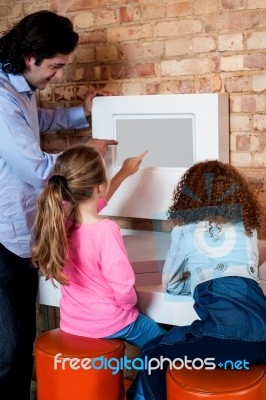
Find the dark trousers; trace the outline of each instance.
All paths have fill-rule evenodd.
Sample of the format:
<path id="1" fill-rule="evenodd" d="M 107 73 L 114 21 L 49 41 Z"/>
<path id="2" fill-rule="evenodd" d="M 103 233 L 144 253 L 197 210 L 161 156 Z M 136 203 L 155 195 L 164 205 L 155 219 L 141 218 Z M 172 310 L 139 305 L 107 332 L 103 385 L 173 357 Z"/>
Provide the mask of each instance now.
<path id="1" fill-rule="evenodd" d="M 196 338 L 192 335 L 186 342 L 173 342 L 174 333 L 173 329 L 173 337 L 168 334 L 170 341 L 162 340 L 163 336 L 154 339 L 147 343 L 144 348 L 142 354 L 143 357 L 147 356 L 149 360 L 154 357 L 159 359 L 162 356 L 171 360 L 178 358 L 184 359 L 186 355 L 188 360 L 193 360 L 197 358 L 205 359 L 206 358 L 215 358 L 215 364 L 218 365 L 229 360 L 233 362 L 240 360 L 245 360 L 250 364 L 260 363 L 262 364 L 266 363 L 266 342 L 248 342 L 237 340 L 231 340 L 208 337 Z M 163 369 L 156 369 L 149 375 L 147 370 L 141 372 L 138 377 L 138 381 L 135 385 L 139 387 L 137 392 L 143 394 L 139 396 L 134 393 L 134 386 L 132 388 L 133 396 L 127 396 L 130 399 L 161 400 L 166 400 L 166 383 L 165 376 L 168 365 L 165 361 Z M 140 383 L 140 375 L 141 376 L 142 386 Z M 229 363 L 228 369 L 231 364 Z"/>
<path id="2" fill-rule="evenodd" d="M 30 385 L 32 373 L 33 361 L 33 343 L 35 339 L 36 331 L 36 314 L 35 305 L 38 282 L 38 271 L 33 266 L 30 259 L 21 258 L 8 250 L 0 243 L 0 400 L 30 400 Z"/>

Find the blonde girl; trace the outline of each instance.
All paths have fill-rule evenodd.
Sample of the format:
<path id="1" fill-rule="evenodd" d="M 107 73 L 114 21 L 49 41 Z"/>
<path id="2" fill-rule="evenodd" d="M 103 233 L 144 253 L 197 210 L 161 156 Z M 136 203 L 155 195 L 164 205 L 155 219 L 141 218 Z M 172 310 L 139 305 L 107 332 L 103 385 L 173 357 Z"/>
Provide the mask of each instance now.
<path id="1" fill-rule="evenodd" d="M 115 222 L 98 215 L 99 211 L 124 179 L 137 171 L 144 154 L 126 160 L 118 173 L 110 183 L 103 158 L 96 150 L 87 146 L 80 145 L 67 150 L 58 157 L 55 165 L 54 174 L 41 194 L 39 199 L 33 235 L 32 258 L 34 263 L 39 266 L 48 279 L 57 280 L 61 285 L 62 296 L 60 306 L 60 328 L 67 333 L 97 338 L 108 337 L 119 337 L 137 346 L 141 347 L 149 340 L 164 332 L 156 323 L 139 313 L 136 307 L 137 298 L 134 286 L 135 281 L 133 269 L 130 265 L 119 228 Z"/>

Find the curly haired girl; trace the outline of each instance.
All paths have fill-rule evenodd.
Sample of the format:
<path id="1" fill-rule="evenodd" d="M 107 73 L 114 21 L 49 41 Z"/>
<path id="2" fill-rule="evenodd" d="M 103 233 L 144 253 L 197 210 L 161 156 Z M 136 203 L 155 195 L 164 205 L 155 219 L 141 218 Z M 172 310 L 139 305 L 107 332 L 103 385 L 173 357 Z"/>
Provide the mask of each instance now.
<path id="1" fill-rule="evenodd" d="M 197 363 L 195 359 L 202 360 L 209 358 L 213 359 L 216 366 L 221 366 L 228 360 L 234 361 L 241 360 L 247 365 L 266 362 L 266 298 L 258 283 L 258 250 L 257 231 L 261 223 L 261 212 L 258 202 L 242 176 L 232 166 L 216 161 L 206 161 L 194 165 L 186 172 L 174 191 L 173 203 L 168 212 L 169 219 L 173 225 L 171 245 L 167 255 L 163 271 L 163 284 L 165 291 L 174 296 L 178 302 L 178 295 L 192 295 L 194 299 L 194 308 L 199 318 L 189 326 L 175 327 L 165 334 L 152 340 L 144 346 L 142 356 L 147 358 L 188 359 Z M 129 399 L 161 400 L 166 399 L 165 373 L 168 365 L 164 362 L 164 368 L 153 370 L 151 374 L 142 370 L 142 388 L 139 379 L 135 392 L 131 391 Z"/>

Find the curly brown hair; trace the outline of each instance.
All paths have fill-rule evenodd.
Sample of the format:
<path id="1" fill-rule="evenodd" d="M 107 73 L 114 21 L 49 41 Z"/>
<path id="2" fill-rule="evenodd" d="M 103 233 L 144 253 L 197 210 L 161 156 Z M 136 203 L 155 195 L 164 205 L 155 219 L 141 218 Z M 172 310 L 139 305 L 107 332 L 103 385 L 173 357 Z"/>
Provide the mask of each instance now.
<path id="1" fill-rule="evenodd" d="M 252 229 L 256 229 L 260 227 L 261 223 L 261 209 L 257 199 L 244 178 L 235 168 L 228 164 L 223 163 L 217 160 L 211 160 L 195 164 L 185 172 L 174 191 L 173 196 L 173 203 L 168 211 L 168 218 L 173 221 L 173 225 L 181 225 L 191 223 L 195 223 L 204 220 L 217 223 L 228 222 L 234 223 L 242 221 L 244 225 L 246 234 L 252 236 Z"/>

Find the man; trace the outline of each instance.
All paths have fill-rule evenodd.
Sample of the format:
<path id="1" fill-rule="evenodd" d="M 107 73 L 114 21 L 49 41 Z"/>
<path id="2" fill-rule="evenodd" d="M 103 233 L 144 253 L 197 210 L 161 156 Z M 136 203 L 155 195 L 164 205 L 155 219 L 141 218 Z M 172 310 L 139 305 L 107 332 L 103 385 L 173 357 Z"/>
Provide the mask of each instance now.
<path id="1" fill-rule="evenodd" d="M 62 78 L 63 69 L 78 42 L 78 34 L 73 31 L 73 26 L 69 19 L 47 11 L 41 11 L 25 17 L 11 30 L 0 39 L 0 189 L 0 400 L 29 400 L 29 393 L 32 370 L 32 348 L 35 337 L 35 303 L 37 288 L 37 270 L 32 266 L 30 258 L 30 242 L 32 225 L 38 193 L 50 177 L 57 156 L 43 152 L 40 148 L 40 132 L 73 128 L 79 128 L 88 126 L 86 117 L 91 113 L 93 97 L 107 94 L 100 91 L 90 92 L 84 101 L 83 106 L 66 109 L 46 110 L 37 107 L 36 102 L 35 89 L 43 90 L 53 77 Z M 103 140 L 92 140 L 88 144 L 97 148 L 104 154 L 110 144 L 114 144 L 118 142 Z"/>

